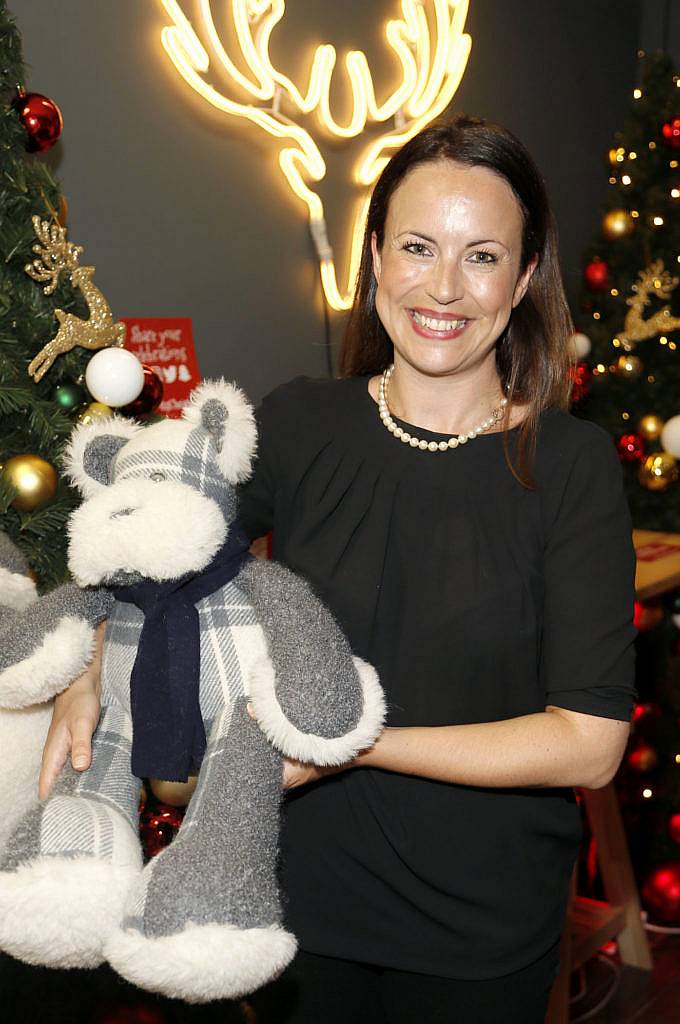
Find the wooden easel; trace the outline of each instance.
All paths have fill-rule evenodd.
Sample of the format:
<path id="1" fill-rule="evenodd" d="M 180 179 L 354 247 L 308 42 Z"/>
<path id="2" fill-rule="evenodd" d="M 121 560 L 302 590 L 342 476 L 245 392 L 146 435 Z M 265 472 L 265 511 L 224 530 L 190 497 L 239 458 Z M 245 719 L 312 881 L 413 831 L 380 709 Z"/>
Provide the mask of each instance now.
<path id="1" fill-rule="evenodd" d="M 569 1024 L 570 974 L 589 959 L 608 941 L 617 940 L 622 963 L 650 971 L 653 965 L 648 943 L 640 915 L 640 905 L 614 785 L 610 784 L 599 790 L 581 790 L 590 826 L 595 840 L 599 865 L 607 902 L 580 897 L 576 894 L 575 873 L 572 882 L 570 904 L 560 950 L 561 969 L 552 991 L 545 1024 Z M 636 577 L 637 597 L 645 601 L 680 585 L 680 535 L 650 531 L 634 530 L 633 538 L 638 557 Z"/>

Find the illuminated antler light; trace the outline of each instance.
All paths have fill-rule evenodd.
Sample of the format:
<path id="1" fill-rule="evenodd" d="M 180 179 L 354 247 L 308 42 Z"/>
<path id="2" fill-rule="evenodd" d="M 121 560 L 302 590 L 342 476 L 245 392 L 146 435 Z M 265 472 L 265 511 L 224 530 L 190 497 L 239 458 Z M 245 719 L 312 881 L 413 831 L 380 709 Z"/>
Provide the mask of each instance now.
<path id="1" fill-rule="evenodd" d="M 312 236 L 317 252 L 325 298 L 331 307 L 340 311 L 351 306 L 369 197 L 368 192 L 394 152 L 442 112 L 452 100 L 465 70 L 471 47 L 471 37 L 463 31 L 470 0 L 401 0 L 402 18 L 388 21 L 384 35 L 401 68 L 401 81 L 383 103 L 379 105 L 366 55 L 360 50 L 350 51 L 343 60 L 352 96 L 352 112 L 346 124 L 340 124 L 331 113 L 330 90 L 338 54 L 330 43 L 316 47 L 304 93 L 272 64 L 269 53 L 270 34 L 285 15 L 285 0 L 230 0 L 230 14 L 241 59 L 249 73 L 240 70 L 223 45 L 213 19 L 210 0 L 199 0 L 198 27 L 217 67 L 235 85 L 236 98 L 223 95 L 204 79 L 212 61 L 207 49 L 177 0 L 160 0 L 173 24 L 161 30 L 162 45 L 180 75 L 202 98 L 227 115 L 247 119 L 283 143 L 278 163 L 294 194 L 306 204 Z M 322 199 L 310 185 L 323 181 L 327 166 L 311 134 L 281 110 L 280 99 L 299 114 L 314 114 L 325 131 L 338 139 L 359 137 L 369 123 L 381 124 L 394 118 L 394 126 L 364 147 L 353 172 L 354 182 L 365 190 L 354 217 L 346 290 L 339 290 L 333 251 L 328 239 Z M 435 40 L 432 46 L 430 21 L 435 27 Z"/>

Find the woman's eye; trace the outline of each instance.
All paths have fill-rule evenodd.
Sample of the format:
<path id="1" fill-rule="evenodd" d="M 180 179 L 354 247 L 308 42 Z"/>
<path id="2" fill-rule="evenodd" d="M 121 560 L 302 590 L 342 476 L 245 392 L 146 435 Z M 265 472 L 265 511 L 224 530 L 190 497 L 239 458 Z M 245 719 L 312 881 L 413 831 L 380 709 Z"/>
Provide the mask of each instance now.
<path id="1" fill-rule="evenodd" d="M 473 257 L 480 257 L 474 260 L 472 261 L 481 264 L 492 264 L 498 261 L 496 254 L 486 250 L 478 250 L 473 255 Z"/>
<path id="2" fill-rule="evenodd" d="M 404 244 L 403 248 L 406 251 L 417 256 L 421 256 L 429 254 L 430 250 L 426 245 L 420 242 L 411 241 Z"/>

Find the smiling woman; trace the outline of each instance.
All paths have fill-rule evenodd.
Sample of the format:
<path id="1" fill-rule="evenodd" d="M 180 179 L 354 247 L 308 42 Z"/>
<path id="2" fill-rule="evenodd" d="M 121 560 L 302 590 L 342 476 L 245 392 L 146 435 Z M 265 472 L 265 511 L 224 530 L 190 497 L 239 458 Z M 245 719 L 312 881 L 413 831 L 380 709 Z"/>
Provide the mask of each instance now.
<path id="1" fill-rule="evenodd" d="M 254 478 L 242 492 L 242 513 L 253 537 L 273 526 L 274 556 L 309 578 L 341 622 L 355 650 L 377 666 L 389 701 L 388 727 L 373 747 L 333 774 L 290 762 L 282 868 L 289 920 L 303 951 L 282 981 L 256 999 L 259 1022 L 464 1021 L 474 1024 L 540 1024 L 557 965 L 557 949 L 580 826 L 573 785 L 602 786 L 615 771 L 626 741 L 632 694 L 632 545 L 616 453 L 604 432 L 568 415 L 570 322 L 558 267 L 556 231 L 540 175 L 521 142 L 499 127 L 463 115 L 424 130 L 395 155 L 379 179 L 370 202 L 356 297 L 341 359 L 343 381 L 293 381 L 265 399 L 260 412 L 260 455 Z"/>

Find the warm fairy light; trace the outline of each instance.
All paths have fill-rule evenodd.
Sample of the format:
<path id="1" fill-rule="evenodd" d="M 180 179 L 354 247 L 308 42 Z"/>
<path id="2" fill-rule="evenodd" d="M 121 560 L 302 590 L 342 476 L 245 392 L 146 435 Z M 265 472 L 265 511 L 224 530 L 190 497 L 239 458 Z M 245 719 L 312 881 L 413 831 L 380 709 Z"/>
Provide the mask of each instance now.
<path id="1" fill-rule="evenodd" d="M 628 420 L 630 419 L 630 415 L 629 413 L 624 411 L 622 414 L 622 419 L 624 420 Z"/>
<path id="2" fill-rule="evenodd" d="M 633 218 L 638 218 L 639 216 L 639 211 L 635 210 L 632 210 L 630 211 L 632 219 Z"/>
<path id="3" fill-rule="evenodd" d="M 642 90 L 638 88 L 635 88 L 633 92 L 633 97 L 634 99 L 638 99 L 642 97 Z"/>
<path id="4" fill-rule="evenodd" d="M 637 153 L 633 151 L 631 151 L 628 155 L 629 160 L 633 160 L 637 158 Z"/>
<path id="5" fill-rule="evenodd" d="M 673 188 L 670 194 L 672 198 L 679 198 L 680 196 L 680 190 L 676 188 Z"/>
<path id="6" fill-rule="evenodd" d="M 679 165 L 677 160 L 671 160 L 669 163 L 669 167 L 672 169 L 677 169 Z"/>
<path id="7" fill-rule="evenodd" d="M 598 372 L 600 374 L 604 373 L 606 369 L 604 365 L 600 363 L 598 363 L 596 368 Z"/>
<path id="8" fill-rule="evenodd" d="M 650 141 L 648 144 L 648 148 L 651 150 L 655 150 L 657 148 L 656 143 L 655 141 Z"/>
<path id="9" fill-rule="evenodd" d="M 386 22 L 385 38 L 400 67 L 400 82 L 382 103 L 378 103 L 367 57 L 360 49 L 345 55 L 344 66 L 352 98 L 352 114 L 342 125 L 332 115 L 330 93 L 338 53 L 331 44 L 318 45 L 312 57 L 307 85 L 303 92 L 272 64 L 269 49 L 270 35 L 285 13 L 285 0 L 231 0 L 229 7 L 238 57 L 235 63 L 226 51 L 215 25 L 209 0 L 197 0 L 196 30 L 176 0 L 160 0 L 173 24 L 161 30 L 162 45 L 180 75 L 200 96 L 224 114 L 251 122 L 283 144 L 279 152 L 279 165 L 294 194 L 306 204 L 311 232 L 317 251 L 325 296 L 332 308 L 345 310 L 351 306 L 370 189 L 394 152 L 446 109 L 460 84 L 471 49 L 471 36 L 463 31 L 470 0 L 401 0 L 402 18 Z M 333 251 L 327 236 L 323 202 L 315 188 L 326 176 L 326 165 L 313 135 L 298 123 L 299 115 L 314 115 L 326 133 L 340 140 L 358 137 L 370 123 L 394 122 L 381 135 L 368 141 L 353 169 L 354 183 L 362 187 L 362 200 L 356 205 L 346 290 L 342 293 L 338 285 Z M 203 78 L 211 67 L 211 58 L 199 34 L 212 52 L 212 63 L 246 100 L 225 96 Z"/>
<path id="10" fill-rule="evenodd" d="M 594 320 L 598 320 L 601 318 L 601 314 L 597 311 L 596 311 L 592 313 Z"/>
<path id="11" fill-rule="evenodd" d="M 668 343 L 668 339 L 664 336 L 659 337 L 659 342 L 661 345 L 665 345 Z"/>
<path id="12" fill-rule="evenodd" d="M 655 379 L 654 375 L 648 375 L 647 379 L 648 383 L 655 383 Z"/>
<path id="13" fill-rule="evenodd" d="M 662 217 L 658 215 L 657 215 L 653 217 L 653 222 L 654 226 L 659 226 L 663 225 L 664 221 Z"/>
<path id="14" fill-rule="evenodd" d="M 652 797 L 653 793 L 653 791 L 649 788 L 645 788 L 642 792 L 642 796 L 647 799 Z"/>
<path id="15" fill-rule="evenodd" d="M 670 341 L 668 345 L 668 346 L 670 350 L 675 351 L 677 347 L 676 343 L 674 341 Z"/>
<path id="16" fill-rule="evenodd" d="M 613 288 L 610 290 L 610 294 L 615 297 L 619 294 L 618 290 L 619 289 Z"/>
<path id="17" fill-rule="evenodd" d="M 622 183 L 625 185 L 630 185 L 632 180 L 629 175 L 623 175 L 621 179 Z"/>
<path id="18" fill-rule="evenodd" d="M 679 753 L 675 755 L 675 762 L 678 764 L 680 764 L 680 753 Z"/>

